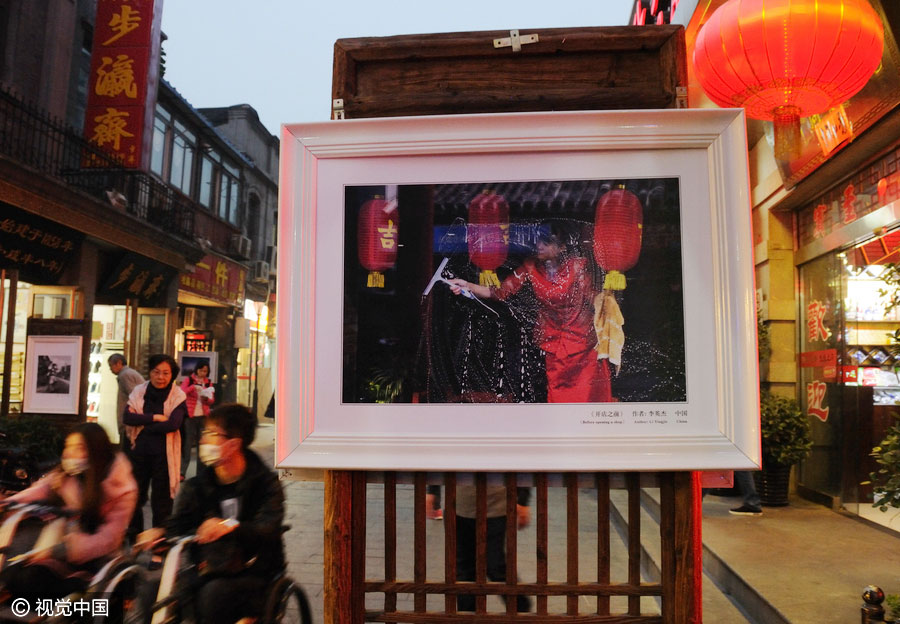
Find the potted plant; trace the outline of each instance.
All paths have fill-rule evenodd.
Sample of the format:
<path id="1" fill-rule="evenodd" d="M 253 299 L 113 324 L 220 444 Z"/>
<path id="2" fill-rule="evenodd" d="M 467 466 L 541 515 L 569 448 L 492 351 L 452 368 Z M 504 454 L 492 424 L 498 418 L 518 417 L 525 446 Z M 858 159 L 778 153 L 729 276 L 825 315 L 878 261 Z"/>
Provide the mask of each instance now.
<path id="1" fill-rule="evenodd" d="M 896 594 L 888 594 L 885 598 L 885 604 L 887 608 L 888 616 L 885 620 L 886 623 L 894 622 L 895 624 L 900 621 L 900 595 Z"/>
<path id="2" fill-rule="evenodd" d="M 761 408 L 762 470 L 754 474 L 756 485 L 762 504 L 769 506 L 783 506 L 788 504 L 788 492 L 791 466 L 807 456 L 812 445 L 809 422 L 795 399 L 776 395 L 764 390 L 761 394 Z"/>
<path id="3" fill-rule="evenodd" d="M 900 508 L 900 417 L 895 413 L 891 413 L 895 420 L 894 424 L 886 431 L 885 436 L 880 445 L 873 448 L 870 454 L 879 466 L 877 471 L 870 473 L 870 480 L 862 484 L 873 484 L 874 500 L 873 505 L 883 512 L 887 511 L 888 507 Z"/>

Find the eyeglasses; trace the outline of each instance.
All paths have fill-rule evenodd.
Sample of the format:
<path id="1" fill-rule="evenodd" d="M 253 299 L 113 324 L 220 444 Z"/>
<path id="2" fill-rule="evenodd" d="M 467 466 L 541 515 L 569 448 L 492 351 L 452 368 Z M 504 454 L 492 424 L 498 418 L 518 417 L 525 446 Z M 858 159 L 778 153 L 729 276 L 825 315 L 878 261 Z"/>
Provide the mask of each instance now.
<path id="1" fill-rule="evenodd" d="M 201 431 L 201 436 L 214 438 L 215 437 L 222 437 L 227 439 L 231 438 L 225 433 L 221 432 L 212 430 L 205 429 Z"/>

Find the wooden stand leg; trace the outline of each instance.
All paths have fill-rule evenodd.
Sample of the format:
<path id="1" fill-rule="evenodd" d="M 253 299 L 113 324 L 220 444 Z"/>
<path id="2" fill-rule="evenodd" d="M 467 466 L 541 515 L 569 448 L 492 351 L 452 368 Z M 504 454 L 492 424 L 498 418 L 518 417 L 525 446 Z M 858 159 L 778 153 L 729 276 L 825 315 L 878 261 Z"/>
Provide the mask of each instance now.
<path id="1" fill-rule="evenodd" d="M 363 588 L 365 564 L 365 504 L 366 482 L 365 473 L 348 471 L 325 471 L 324 483 L 324 624 L 363 624 L 365 617 Z"/>

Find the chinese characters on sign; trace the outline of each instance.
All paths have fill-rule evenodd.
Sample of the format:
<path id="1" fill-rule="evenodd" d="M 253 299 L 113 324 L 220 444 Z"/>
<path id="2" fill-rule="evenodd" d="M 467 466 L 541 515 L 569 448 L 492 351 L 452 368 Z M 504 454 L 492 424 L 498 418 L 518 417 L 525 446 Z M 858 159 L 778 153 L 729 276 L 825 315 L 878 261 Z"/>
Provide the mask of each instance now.
<path id="1" fill-rule="evenodd" d="M 826 235 L 825 222 L 826 213 L 828 208 L 826 204 L 818 204 L 814 210 L 813 216 L 814 222 L 814 230 L 813 234 L 814 238 L 820 238 Z"/>
<path id="2" fill-rule="evenodd" d="M 169 284 L 175 275 L 175 269 L 157 263 L 137 254 L 127 253 L 107 278 L 101 291 L 102 295 L 107 296 L 116 301 L 122 301 L 126 299 L 138 299 L 142 305 L 153 307 L 164 304 L 164 299 Z"/>
<path id="3" fill-rule="evenodd" d="M 20 279 L 40 284 L 57 284 L 63 271 L 72 259 L 80 245 L 83 235 L 38 216 L 18 209 L 8 204 L 0 202 L 0 249 L 0 268 L 13 268 L 19 271 Z"/>
<path id="4" fill-rule="evenodd" d="M 150 132 L 156 97 L 156 67 L 159 62 L 159 25 L 161 2 L 153 0 L 98 0 L 85 125 L 85 137 L 128 167 L 139 168 L 149 150 Z"/>
<path id="5" fill-rule="evenodd" d="M 218 302 L 233 306 L 243 306 L 247 270 L 244 266 L 227 259 L 208 254 L 196 265 L 196 270 L 192 273 L 184 273 L 180 274 L 179 289 L 183 291 L 193 293 Z"/>
<path id="6" fill-rule="evenodd" d="M 826 350 L 811 352 L 804 352 L 800 354 L 800 368 L 821 368 L 823 372 L 823 376 L 826 380 L 835 381 L 837 376 L 837 349 L 830 349 Z"/>
<path id="7" fill-rule="evenodd" d="M 807 309 L 808 342 L 824 341 L 829 339 L 833 333 L 824 325 L 824 319 L 827 309 L 823 303 L 817 300 L 815 300 L 808 304 Z"/>
<path id="8" fill-rule="evenodd" d="M 814 381 L 807 384 L 807 411 L 808 415 L 816 417 L 823 422 L 827 422 L 830 407 L 823 407 L 823 402 L 825 401 L 827 393 L 827 385 L 821 381 Z"/>

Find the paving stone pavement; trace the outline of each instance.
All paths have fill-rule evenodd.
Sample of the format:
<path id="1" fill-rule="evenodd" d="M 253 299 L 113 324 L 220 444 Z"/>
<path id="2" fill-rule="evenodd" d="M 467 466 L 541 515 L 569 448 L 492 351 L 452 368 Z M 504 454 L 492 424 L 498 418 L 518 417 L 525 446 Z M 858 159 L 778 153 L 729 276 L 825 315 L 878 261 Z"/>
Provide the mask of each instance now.
<path id="1" fill-rule="evenodd" d="M 324 485 L 318 482 L 287 481 L 283 482 L 286 496 L 286 523 L 292 526 L 285 536 L 289 574 L 304 587 L 313 607 L 315 622 L 324 623 L 323 613 Z M 383 492 L 380 485 L 371 483 L 368 487 L 367 504 L 367 521 L 366 578 L 381 578 L 384 568 Z M 551 488 L 549 495 L 550 518 L 549 533 L 548 572 L 551 581 L 564 581 L 566 577 L 566 537 L 565 491 L 560 488 Z M 596 496 L 591 490 L 584 490 L 579 496 L 579 577 L 582 581 L 596 577 L 597 553 L 596 519 L 597 511 Z M 397 494 L 398 544 L 397 574 L 399 579 L 411 579 L 413 575 L 413 491 L 411 485 L 399 485 Z M 427 573 L 428 580 L 439 581 L 443 579 L 444 561 L 443 522 L 429 520 L 426 525 Z M 519 532 L 518 540 L 518 559 L 520 578 L 523 582 L 534 582 L 536 578 L 536 534 L 533 524 Z M 615 531 L 611 531 L 613 582 L 626 582 L 627 549 Z M 274 427 L 262 423 L 253 448 L 272 464 Z M 550 612 L 565 612 L 565 598 L 553 596 L 549 601 Z M 658 603 L 650 597 L 642 601 L 642 611 L 647 614 L 659 613 Z M 588 614 L 596 608 L 596 599 L 582 597 L 579 611 Z M 376 609 L 382 606 L 382 595 L 367 595 L 366 608 Z M 443 596 L 428 596 L 428 610 L 443 609 Z M 412 609 L 412 595 L 398 595 L 398 609 Z M 498 597 L 490 597 L 488 603 L 489 611 L 501 611 L 506 607 Z M 617 599 L 612 602 L 613 611 L 624 612 L 627 608 L 626 598 Z"/>

